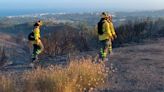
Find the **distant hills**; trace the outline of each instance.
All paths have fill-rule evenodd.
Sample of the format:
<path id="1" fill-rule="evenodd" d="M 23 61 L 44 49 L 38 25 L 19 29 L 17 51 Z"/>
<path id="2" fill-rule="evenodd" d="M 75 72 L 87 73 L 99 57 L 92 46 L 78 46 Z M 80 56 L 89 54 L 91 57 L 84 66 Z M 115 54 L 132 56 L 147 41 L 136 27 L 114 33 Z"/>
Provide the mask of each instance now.
<path id="1" fill-rule="evenodd" d="M 86 23 L 88 24 L 86 25 L 93 26 L 98 22 L 100 18 L 100 13 L 102 12 L 94 12 L 90 13 L 43 13 L 27 14 L 16 16 L 12 16 L 0 17 L 0 29 L 3 26 L 19 25 L 20 24 L 29 23 L 34 22 L 40 19 L 47 22 L 64 23 L 72 23 L 77 24 L 82 23 Z M 143 19 L 147 17 L 150 17 L 155 19 L 159 18 L 163 18 L 164 16 L 164 10 L 160 10 L 156 11 L 144 11 L 126 12 L 109 12 L 111 13 L 113 17 L 113 21 L 115 25 L 116 26 L 120 24 L 120 23 L 124 23 L 124 22 L 129 20 L 132 21 L 138 19 Z"/>
<path id="2" fill-rule="evenodd" d="M 15 16 L 11 16 L 1 17 L 0 20 L 0 32 L 6 33 L 17 34 L 26 34 L 30 32 L 33 28 L 33 26 L 34 22 L 38 20 L 43 20 L 44 22 L 44 24 L 41 30 L 52 31 L 60 29 L 64 29 L 66 25 L 67 26 L 74 27 L 78 30 L 81 28 L 77 28 L 85 26 L 90 27 L 94 28 L 98 21 L 99 21 L 101 12 L 95 12 L 91 13 L 45 13 L 31 14 Z M 112 14 L 115 27 L 117 27 L 123 24 L 129 23 L 129 21 L 133 22 L 134 21 L 140 21 L 145 19 L 150 18 L 153 20 L 157 20 L 159 18 L 164 18 L 164 10 L 160 10 L 156 11 L 144 11 L 126 12 L 109 12 Z"/>
<path id="3" fill-rule="evenodd" d="M 141 11 L 127 12 L 117 12 L 118 15 L 123 16 L 131 16 L 144 17 L 164 17 L 164 8 L 163 10 L 159 10 L 153 11 L 155 10 L 149 11 Z"/>

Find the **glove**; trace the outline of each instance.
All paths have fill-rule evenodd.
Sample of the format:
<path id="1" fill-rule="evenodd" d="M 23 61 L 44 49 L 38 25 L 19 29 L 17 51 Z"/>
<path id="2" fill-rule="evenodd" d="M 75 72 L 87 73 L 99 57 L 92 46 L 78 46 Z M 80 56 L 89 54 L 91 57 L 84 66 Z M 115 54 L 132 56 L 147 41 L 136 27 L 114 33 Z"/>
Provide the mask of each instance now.
<path id="1" fill-rule="evenodd" d="M 114 37 L 115 40 L 117 37 L 117 35 L 112 36 Z"/>
<path id="2" fill-rule="evenodd" d="M 112 36 L 110 38 L 112 42 L 114 39 L 114 37 Z"/>
<path id="3" fill-rule="evenodd" d="M 36 44 L 39 45 L 41 41 L 40 40 L 39 38 L 37 41 L 36 39 Z"/>

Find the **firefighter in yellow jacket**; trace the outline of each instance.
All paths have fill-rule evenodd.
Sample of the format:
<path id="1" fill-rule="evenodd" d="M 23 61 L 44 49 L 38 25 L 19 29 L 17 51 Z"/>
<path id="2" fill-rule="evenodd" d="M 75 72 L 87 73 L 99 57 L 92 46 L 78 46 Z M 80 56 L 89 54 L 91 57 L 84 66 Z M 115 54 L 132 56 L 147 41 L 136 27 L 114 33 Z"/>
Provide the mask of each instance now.
<path id="1" fill-rule="evenodd" d="M 110 15 L 109 17 L 108 14 L 104 12 L 101 14 L 101 18 L 98 24 L 98 32 L 100 44 L 101 45 L 100 48 L 99 58 L 102 62 L 103 61 L 106 59 L 108 53 L 112 53 L 112 42 L 117 36 L 115 32 L 113 24 L 111 20 L 112 20 Z"/>
<path id="2" fill-rule="evenodd" d="M 40 38 L 41 37 L 40 34 L 40 28 L 42 25 L 42 21 L 37 21 L 34 25 L 33 33 L 34 37 L 34 40 L 32 41 L 33 45 L 33 51 L 32 58 L 32 62 L 38 62 L 38 55 L 42 52 L 44 47 L 43 46 L 42 42 Z"/>

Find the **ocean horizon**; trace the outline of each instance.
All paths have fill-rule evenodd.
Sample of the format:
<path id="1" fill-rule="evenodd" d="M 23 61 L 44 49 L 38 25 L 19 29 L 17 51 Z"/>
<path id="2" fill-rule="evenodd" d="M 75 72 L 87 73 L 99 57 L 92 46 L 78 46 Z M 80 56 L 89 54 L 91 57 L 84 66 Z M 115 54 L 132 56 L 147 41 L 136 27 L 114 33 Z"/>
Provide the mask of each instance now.
<path id="1" fill-rule="evenodd" d="M 0 17 L 13 16 L 28 15 L 34 14 L 47 13 L 77 13 L 92 12 L 96 12 L 105 11 L 103 10 L 108 11 L 110 10 L 106 9 L 90 9 L 92 10 L 84 9 L 0 9 L 0 13 L 1 11 L 0 16 Z"/>
<path id="2" fill-rule="evenodd" d="M 33 10 L 35 9 L 17 9 L 15 10 L 0 10 L 1 11 L 0 16 L 0 17 L 13 16 L 27 15 L 35 14 L 46 13 L 56 13 L 65 12 L 62 10 L 48 9 L 45 10 L 43 9 L 44 10 L 38 9 Z"/>

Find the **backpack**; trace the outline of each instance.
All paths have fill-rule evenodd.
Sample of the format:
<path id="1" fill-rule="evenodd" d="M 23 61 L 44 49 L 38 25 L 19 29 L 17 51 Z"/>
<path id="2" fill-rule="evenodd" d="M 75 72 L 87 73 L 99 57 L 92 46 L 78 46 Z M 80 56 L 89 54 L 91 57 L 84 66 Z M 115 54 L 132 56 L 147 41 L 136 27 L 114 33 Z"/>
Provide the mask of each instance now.
<path id="1" fill-rule="evenodd" d="M 98 34 L 101 35 L 104 33 L 103 30 L 104 19 L 101 19 L 98 23 Z"/>
<path id="2" fill-rule="evenodd" d="M 35 40 L 34 33 L 35 32 L 31 32 L 28 36 L 28 40 L 30 41 L 34 41 Z"/>

